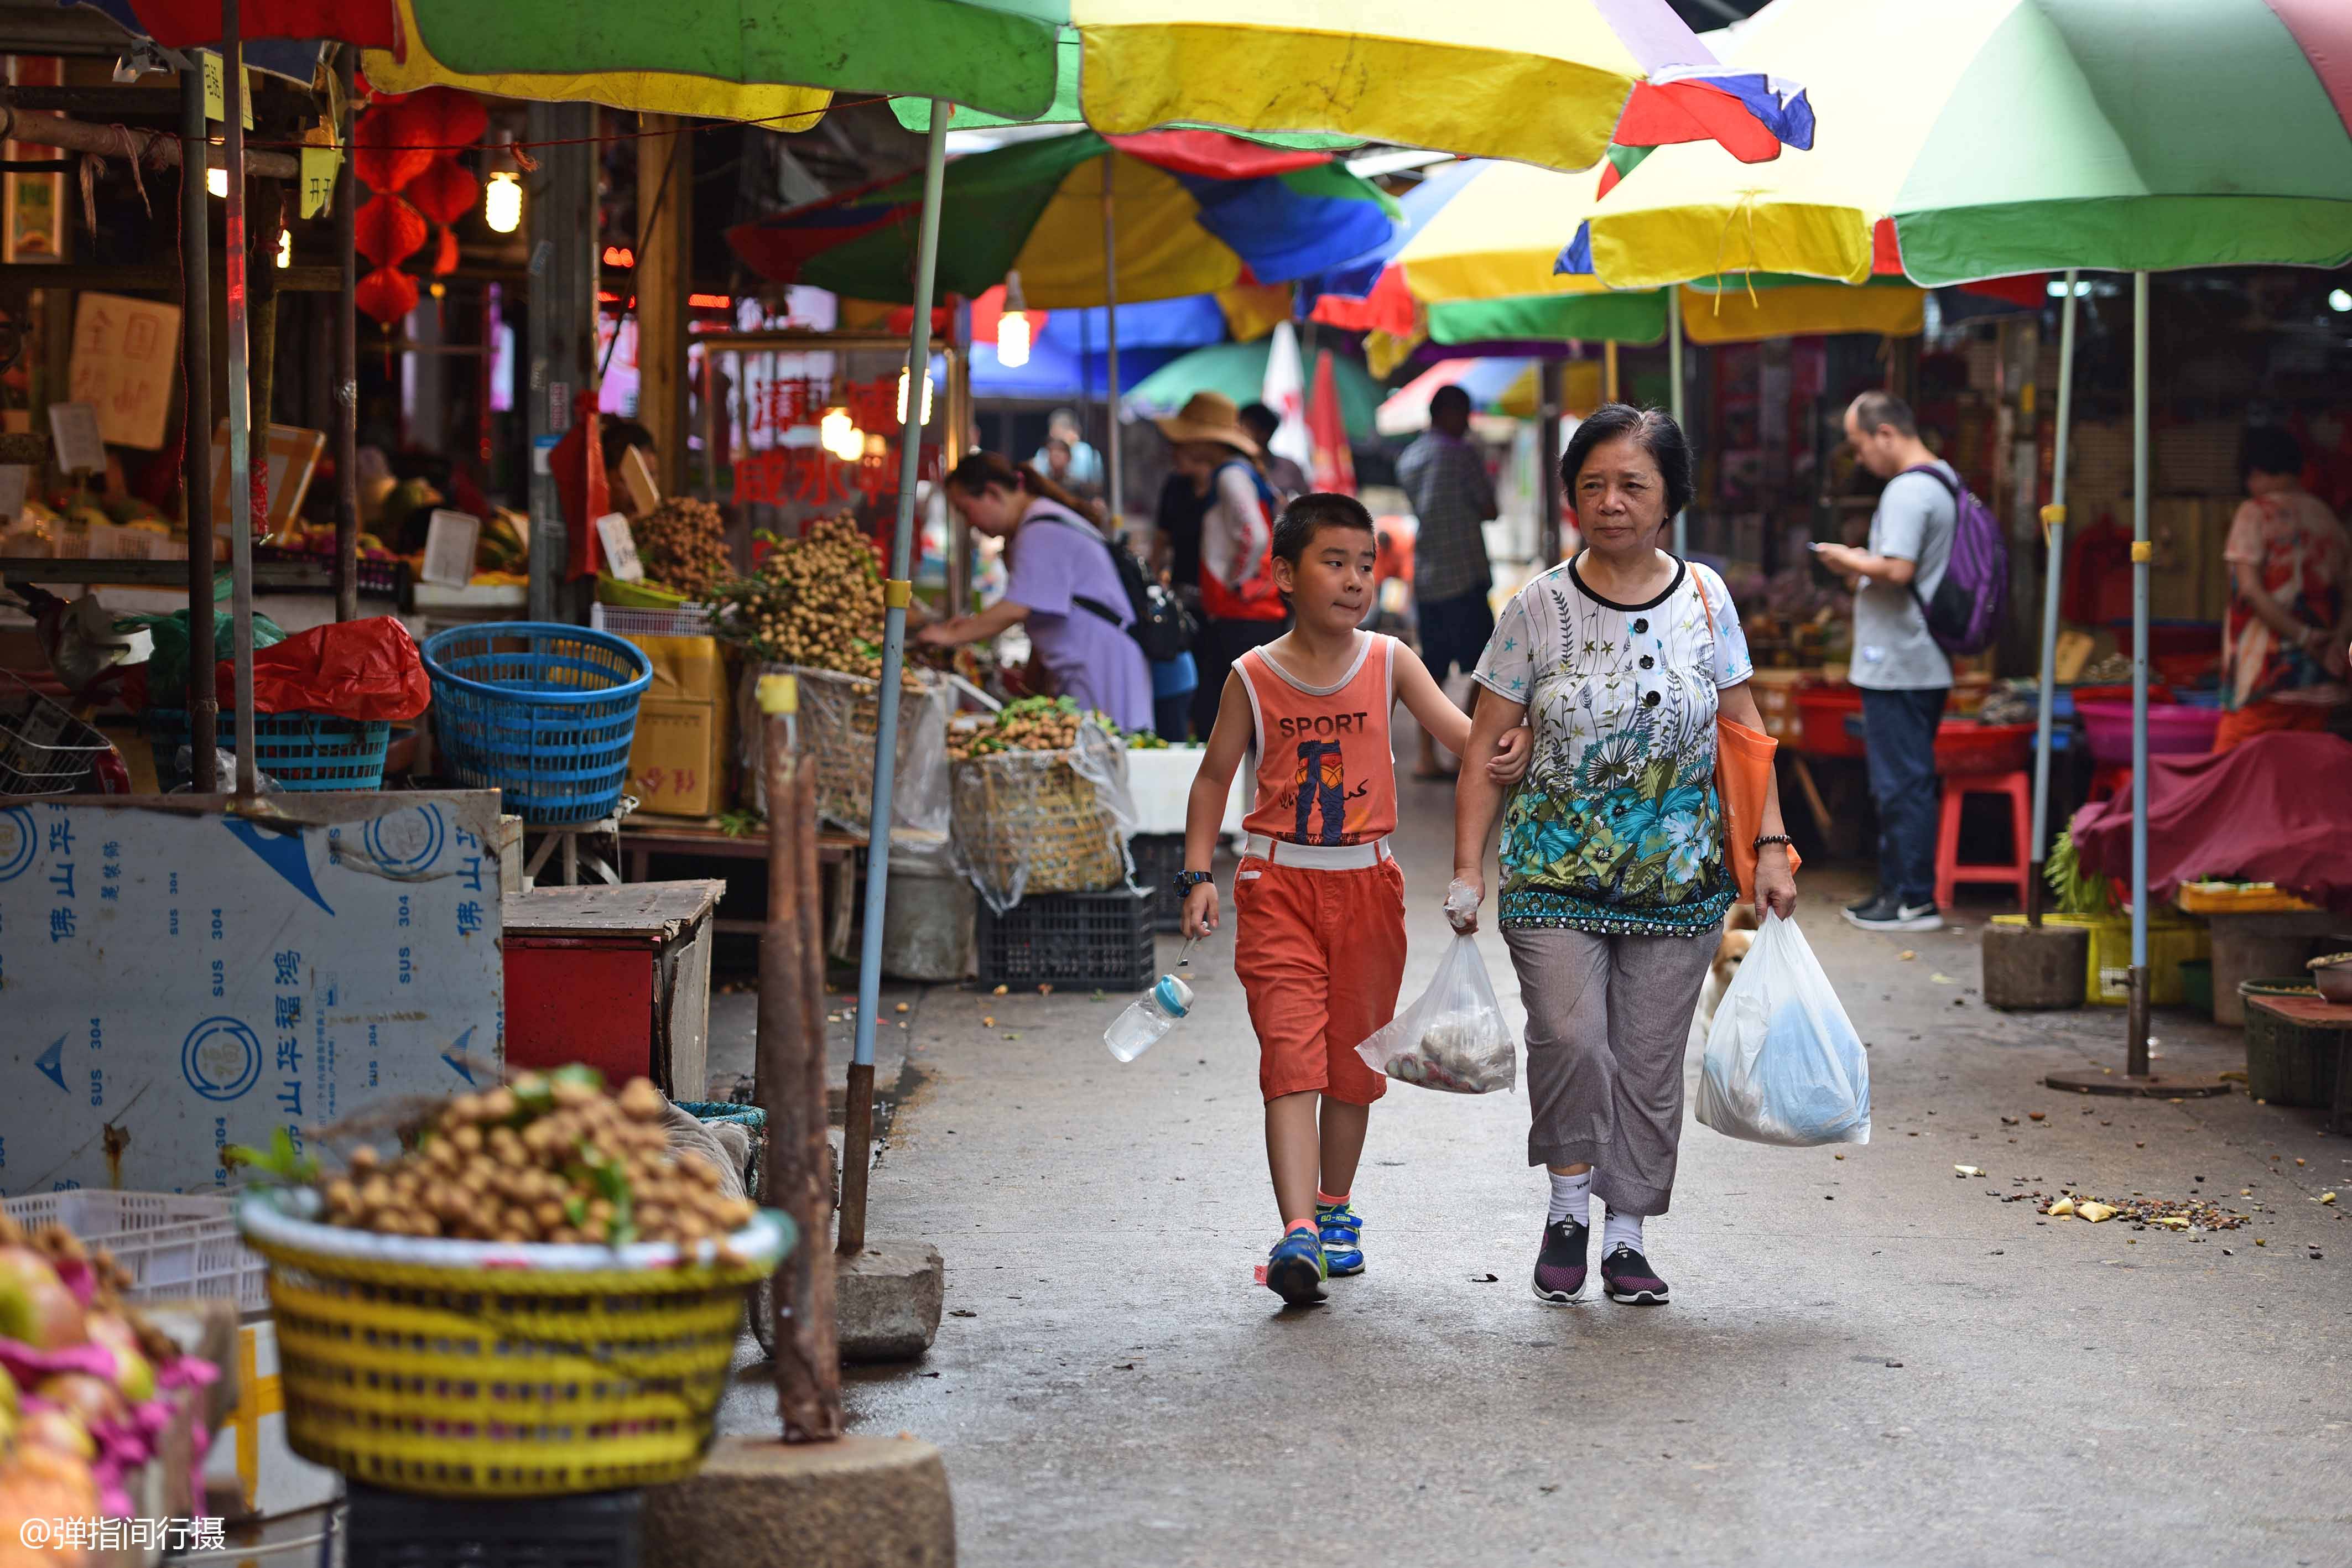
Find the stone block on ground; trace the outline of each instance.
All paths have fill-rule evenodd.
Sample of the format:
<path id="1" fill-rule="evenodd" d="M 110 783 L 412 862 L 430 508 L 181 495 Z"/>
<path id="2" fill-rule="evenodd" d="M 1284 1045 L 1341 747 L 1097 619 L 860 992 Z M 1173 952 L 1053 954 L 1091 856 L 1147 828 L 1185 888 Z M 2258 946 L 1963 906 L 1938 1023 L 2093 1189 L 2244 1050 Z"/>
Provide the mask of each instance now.
<path id="1" fill-rule="evenodd" d="M 838 1336 L 842 1359 L 853 1363 L 905 1361 L 922 1356 L 937 1335 L 943 1302 L 943 1263 L 939 1250 L 926 1242 L 872 1240 L 859 1256 L 839 1260 L 836 1280 Z"/>
<path id="2" fill-rule="evenodd" d="M 1983 995 L 1987 1006 L 2006 1010 L 2072 1009 L 2084 1005 L 2086 996 L 2090 933 L 2083 927 L 2046 925 L 2040 926 L 1988 925 L 1983 929 L 1981 948 Z"/>
<path id="3" fill-rule="evenodd" d="M 849 1436 L 831 1443 L 788 1445 L 772 1438 L 720 1437 L 696 1475 L 682 1482 L 647 1489 L 645 1501 L 644 1563 L 649 1568 L 950 1568 L 955 1558 L 953 1514 L 946 1472 L 938 1448 L 910 1437 Z"/>

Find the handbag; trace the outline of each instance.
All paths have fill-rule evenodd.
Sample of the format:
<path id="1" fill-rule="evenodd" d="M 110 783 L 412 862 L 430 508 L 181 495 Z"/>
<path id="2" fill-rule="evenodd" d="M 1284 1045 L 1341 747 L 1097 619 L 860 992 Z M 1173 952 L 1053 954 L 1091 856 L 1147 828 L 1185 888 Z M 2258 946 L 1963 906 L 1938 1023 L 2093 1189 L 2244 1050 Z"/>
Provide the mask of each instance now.
<path id="1" fill-rule="evenodd" d="M 1718 714 L 1715 781 L 1722 810 L 1726 852 L 1741 900 L 1753 904 L 1759 855 L 1754 841 L 1760 831 L 1779 742 L 1774 737 Z M 1693 583 L 1700 596 L 1712 640 L 1715 631 L 1711 608 L 1703 589 Z M 1801 860 L 1792 845 L 1787 847 L 1791 873 L 1801 867 Z"/>

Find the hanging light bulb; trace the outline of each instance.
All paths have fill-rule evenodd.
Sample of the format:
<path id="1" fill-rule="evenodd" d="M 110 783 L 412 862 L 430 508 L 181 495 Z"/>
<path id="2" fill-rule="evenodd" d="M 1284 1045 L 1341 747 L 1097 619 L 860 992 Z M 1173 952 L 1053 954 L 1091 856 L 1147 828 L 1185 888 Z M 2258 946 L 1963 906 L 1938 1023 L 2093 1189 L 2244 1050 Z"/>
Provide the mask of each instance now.
<path id="1" fill-rule="evenodd" d="M 522 209 L 522 190 L 517 174 L 511 172 L 494 172 L 485 187 L 484 221 L 492 231 L 502 234 L 514 233 L 520 225 Z"/>
<path id="2" fill-rule="evenodd" d="M 1017 369 L 1028 363 L 1032 343 L 1031 331 L 1017 269 L 1007 274 L 1004 302 L 998 327 L 997 357 L 1000 366 L 1008 369 Z"/>
<path id="3" fill-rule="evenodd" d="M 863 455 L 866 437 L 856 427 L 845 407 L 835 407 L 824 413 L 819 423 L 819 444 L 824 450 L 843 462 L 856 462 Z"/>
<path id="4" fill-rule="evenodd" d="M 206 186 L 211 196 L 225 200 L 228 193 L 227 175 L 226 168 L 209 167 L 206 172 Z"/>
<path id="5" fill-rule="evenodd" d="M 276 253 L 276 266 L 280 268 L 289 268 L 292 264 L 292 246 L 290 229 L 282 229 Z"/>
<path id="6" fill-rule="evenodd" d="M 932 379 L 927 367 L 922 382 L 919 419 L 915 423 L 927 425 L 931 416 L 933 387 Z M 898 384 L 897 417 L 902 426 L 908 423 L 908 373 L 902 368 Z"/>

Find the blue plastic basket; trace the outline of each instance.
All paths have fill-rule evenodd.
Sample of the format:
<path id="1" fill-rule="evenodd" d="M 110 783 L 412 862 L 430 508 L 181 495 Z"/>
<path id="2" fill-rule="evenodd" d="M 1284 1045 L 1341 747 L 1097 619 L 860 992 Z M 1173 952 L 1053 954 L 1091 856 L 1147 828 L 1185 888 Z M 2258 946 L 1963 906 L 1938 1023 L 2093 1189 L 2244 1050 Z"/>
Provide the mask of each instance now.
<path id="1" fill-rule="evenodd" d="M 533 826 L 562 826 L 600 821 L 614 810 L 625 783 L 640 698 L 651 681 L 652 664 L 644 652 L 620 637 L 568 624 L 515 622 L 456 627 L 428 637 L 422 653 L 433 687 L 436 733 L 446 772 L 467 785 L 501 789 L 506 809 Z"/>
<path id="2" fill-rule="evenodd" d="M 255 715 L 255 767 L 288 791 L 373 790 L 382 789 L 392 725 L 388 721 L 352 719 L 307 712 Z M 191 743 L 189 718 L 185 709 L 148 709 L 146 723 L 159 786 L 170 791 L 187 784 L 187 774 L 178 767 L 177 753 Z M 218 746 L 235 750 L 234 721 L 224 712 L 218 729 Z"/>

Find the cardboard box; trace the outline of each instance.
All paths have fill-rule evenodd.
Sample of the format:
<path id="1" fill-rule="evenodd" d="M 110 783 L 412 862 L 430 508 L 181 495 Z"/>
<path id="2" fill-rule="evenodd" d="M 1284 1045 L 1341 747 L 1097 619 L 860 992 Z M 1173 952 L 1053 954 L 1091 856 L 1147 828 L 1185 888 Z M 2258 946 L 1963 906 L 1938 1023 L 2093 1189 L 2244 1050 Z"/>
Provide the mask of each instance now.
<path id="1" fill-rule="evenodd" d="M 709 637 L 632 637 L 653 662 L 653 679 L 640 705 L 629 769 L 629 791 L 638 799 L 640 811 L 656 815 L 702 818 L 722 812 L 732 803 L 730 784 L 733 716 L 724 656 L 716 640 Z"/>
<path id="2" fill-rule="evenodd" d="M 729 809 L 730 716 L 728 705 L 649 696 L 641 700 L 630 764 L 628 791 L 637 799 L 639 813 L 703 819 Z"/>
<path id="3" fill-rule="evenodd" d="M 263 797 L 266 815 L 230 817 L 225 797 L 73 797 L 0 805 L 0 1053 L 16 1102 L 0 1130 L 0 1194 L 92 1187 L 212 1193 L 228 1186 L 222 1145 L 268 1145 L 280 1128 L 300 1142 L 324 1123 L 497 1081 L 504 1060 L 497 791 L 287 793 Z"/>

